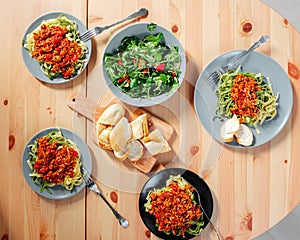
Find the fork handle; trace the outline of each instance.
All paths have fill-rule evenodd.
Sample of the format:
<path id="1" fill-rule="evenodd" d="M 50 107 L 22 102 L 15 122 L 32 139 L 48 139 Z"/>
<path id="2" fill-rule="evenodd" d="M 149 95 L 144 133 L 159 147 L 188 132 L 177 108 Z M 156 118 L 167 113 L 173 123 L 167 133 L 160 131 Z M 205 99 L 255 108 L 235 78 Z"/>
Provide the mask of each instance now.
<path id="1" fill-rule="evenodd" d="M 146 16 L 148 14 L 148 10 L 144 8 L 141 8 L 140 10 L 136 12 L 121 20 L 110 25 L 103 27 L 103 30 L 105 30 L 121 23 L 130 19 L 132 19 L 138 17 Z"/>
<path id="2" fill-rule="evenodd" d="M 235 57 L 228 65 L 228 68 L 230 68 L 234 66 L 240 59 L 249 53 L 253 51 L 257 48 L 262 44 L 263 44 L 269 40 L 269 36 L 265 35 L 261 36 L 259 40 L 251 45 L 251 46 L 248 50 L 244 51 L 240 54 Z"/>
<path id="3" fill-rule="evenodd" d="M 100 196 L 109 207 L 115 216 L 118 220 L 120 224 L 123 228 L 127 228 L 129 226 L 128 221 L 119 214 L 112 206 L 107 200 L 104 196 L 100 191 L 95 192 Z"/>

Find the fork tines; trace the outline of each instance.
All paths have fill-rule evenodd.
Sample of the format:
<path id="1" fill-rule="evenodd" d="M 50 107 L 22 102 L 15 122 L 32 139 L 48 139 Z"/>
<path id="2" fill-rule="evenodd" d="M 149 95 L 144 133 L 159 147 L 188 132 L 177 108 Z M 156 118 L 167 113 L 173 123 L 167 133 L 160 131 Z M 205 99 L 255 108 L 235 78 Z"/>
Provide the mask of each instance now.
<path id="1" fill-rule="evenodd" d="M 224 74 L 226 71 L 227 73 L 228 68 L 226 65 L 225 67 L 221 67 L 217 69 L 209 75 L 209 77 L 205 80 L 210 87 L 214 87 L 212 86 L 217 85 L 218 81 L 220 76 Z"/>
<path id="2" fill-rule="evenodd" d="M 90 179 L 90 175 L 87 170 L 83 167 L 81 167 L 81 170 L 84 182 L 87 183 Z"/>
<path id="3" fill-rule="evenodd" d="M 80 35 L 80 40 L 84 42 L 85 42 L 89 40 L 96 35 L 96 32 L 94 28 L 89 30 L 88 31 L 81 36 Z"/>
<path id="4" fill-rule="evenodd" d="M 217 84 L 218 79 L 220 75 L 219 76 L 218 72 L 214 71 L 214 72 L 210 74 L 210 75 L 206 80 L 207 84 L 211 87 L 215 84 Z"/>
<path id="5" fill-rule="evenodd" d="M 87 183 L 90 178 L 87 173 L 88 172 L 82 173 L 83 175 L 83 180 Z"/>

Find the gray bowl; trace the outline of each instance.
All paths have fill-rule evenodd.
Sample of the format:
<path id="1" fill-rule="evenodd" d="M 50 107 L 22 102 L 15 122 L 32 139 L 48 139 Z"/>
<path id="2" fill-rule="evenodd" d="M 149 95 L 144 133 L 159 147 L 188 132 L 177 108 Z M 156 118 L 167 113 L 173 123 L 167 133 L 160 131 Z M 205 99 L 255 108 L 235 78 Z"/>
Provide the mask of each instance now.
<path id="1" fill-rule="evenodd" d="M 185 53 L 183 48 L 181 44 L 174 34 L 165 28 L 161 26 L 157 25 L 155 29 L 150 32 L 148 28 L 149 23 L 136 23 L 123 28 L 117 32 L 112 36 L 104 50 L 103 56 L 102 58 L 103 62 L 102 67 L 102 71 L 107 85 L 112 92 L 117 98 L 126 103 L 133 106 L 142 107 L 152 106 L 163 102 L 170 98 L 178 89 L 182 83 L 185 75 L 186 66 L 186 62 Z M 114 85 L 110 78 L 107 74 L 104 65 L 104 57 L 106 53 L 111 53 L 115 51 L 120 45 L 122 40 L 126 37 L 130 37 L 135 36 L 140 39 L 144 38 L 147 34 L 155 34 L 159 33 L 160 31 L 164 36 L 164 41 L 165 45 L 169 47 L 174 46 L 178 46 L 178 51 L 181 57 L 180 74 L 178 78 L 179 83 L 177 87 L 168 92 L 158 96 L 150 98 L 134 98 L 130 96 L 124 92 L 118 87 Z"/>

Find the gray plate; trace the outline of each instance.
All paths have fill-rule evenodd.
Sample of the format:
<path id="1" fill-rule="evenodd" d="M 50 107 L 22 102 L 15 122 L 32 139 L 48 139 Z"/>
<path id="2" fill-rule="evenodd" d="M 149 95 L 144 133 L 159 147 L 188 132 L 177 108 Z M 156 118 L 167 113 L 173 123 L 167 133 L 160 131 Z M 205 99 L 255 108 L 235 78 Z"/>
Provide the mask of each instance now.
<path id="1" fill-rule="evenodd" d="M 32 189 L 38 194 L 46 198 L 58 200 L 68 198 L 73 196 L 80 192 L 85 186 L 84 182 L 80 186 L 76 186 L 70 191 L 59 185 L 53 187 L 49 187 L 49 190 L 53 193 L 49 193 L 45 190 L 42 192 L 40 192 L 41 185 L 32 181 L 32 179 L 28 174 L 32 172 L 27 163 L 29 156 L 30 149 L 27 145 L 33 144 L 34 140 L 35 140 L 46 135 L 53 130 L 57 130 L 57 128 L 48 128 L 39 132 L 32 137 L 24 148 L 22 160 L 22 167 L 24 176 L 27 182 Z M 69 130 L 64 128 L 60 128 L 61 131 L 64 137 L 71 139 L 75 143 L 79 150 L 81 155 L 81 160 L 83 165 L 88 173 L 91 173 L 92 167 L 92 161 L 90 152 L 88 147 L 82 139 L 76 134 Z"/>
<path id="2" fill-rule="evenodd" d="M 259 146 L 273 139 L 282 129 L 288 120 L 292 110 L 293 100 L 293 93 L 289 78 L 286 73 L 278 63 L 268 56 L 258 52 L 254 52 L 243 58 L 240 62 L 243 72 L 247 72 L 262 73 L 265 77 L 269 77 L 273 88 L 274 94 L 279 93 L 278 105 L 277 108 L 278 112 L 276 117 L 270 121 L 265 121 L 263 125 L 259 125 L 260 133 L 258 135 L 253 127 L 250 127 L 254 135 L 254 143 L 248 148 Z M 204 81 L 212 71 L 221 66 L 226 64 L 231 58 L 243 50 L 237 50 L 235 51 L 228 52 L 221 55 L 209 63 L 202 72 L 197 81 L 194 94 L 194 104 L 197 115 L 205 129 L 210 133 L 213 138 L 222 143 L 223 142 L 220 137 L 220 128 L 223 122 L 217 119 L 213 120 L 217 106 L 216 101 L 217 97 L 214 92 L 216 90 L 217 86 L 213 89 L 209 87 Z M 228 143 L 223 143 L 230 146 L 238 148 L 243 147 L 235 141 Z"/>
<path id="3" fill-rule="evenodd" d="M 72 77 L 68 79 L 64 79 L 63 77 L 58 77 L 51 79 L 48 78 L 41 70 L 39 62 L 30 56 L 30 54 L 22 45 L 22 54 L 24 62 L 29 71 L 38 79 L 42 81 L 47 83 L 56 84 L 68 82 L 79 76 L 81 72 L 85 69 L 88 64 L 92 51 L 92 47 L 91 40 L 88 41 L 84 43 L 88 46 L 88 53 L 84 56 L 87 60 L 84 64 L 84 65 L 80 72 L 78 72 Z M 69 19 L 76 22 L 78 29 L 77 29 L 80 34 L 84 34 L 87 30 L 84 24 L 77 18 L 67 13 L 59 12 L 51 12 L 53 13 L 48 13 L 39 17 L 31 23 L 31 24 L 26 31 L 23 37 L 23 41 L 25 42 L 27 34 L 31 33 L 33 31 L 40 25 L 43 20 L 56 18 L 61 14 L 63 14 Z"/>

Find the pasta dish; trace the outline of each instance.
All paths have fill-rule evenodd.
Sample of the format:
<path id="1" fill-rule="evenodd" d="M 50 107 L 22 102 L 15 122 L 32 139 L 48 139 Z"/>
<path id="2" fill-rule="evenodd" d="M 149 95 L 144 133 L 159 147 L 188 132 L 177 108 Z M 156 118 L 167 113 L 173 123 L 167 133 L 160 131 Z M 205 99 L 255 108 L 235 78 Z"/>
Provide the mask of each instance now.
<path id="1" fill-rule="evenodd" d="M 56 185 L 62 185 L 68 190 L 72 190 L 74 186 L 77 186 L 81 184 L 83 180 L 82 178 L 81 167 L 80 152 L 75 143 L 63 136 L 60 130 L 57 131 L 53 130 L 46 135 L 35 140 L 33 144 L 29 145 L 30 151 L 29 156 L 31 157 L 26 161 L 32 171 L 29 175 L 33 180 L 33 181 L 41 184 L 41 192 L 46 189 L 50 193 L 52 192 L 46 187 L 52 187 Z"/>
<path id="2" fill-rule="evenodd" d="M 256 74 L 257 73 L 246 72 L 244 73 L 240 72 L 240 67 L 236 70 L 231 70 L 220 76 L 219 81 L 219 87 L 216 91 L 218 108 L 217 111 L 217 116 L 222 116 L 231 117 L 235 114 L 239 120 L 240 123 L 244 123 L 255 128 L 258 134 L 260 132 L 258 126 L 263 124 L 265 120 L 270 121 L 277 115 L 277 102 L 279 95 L 274 95 L 270 81 L 268 77 L 266 78 L 260 73 Z M 267 83 L 262 82 L 266 79 Z"/>
<path id="3" fill-rule="evenodd" d="M 86 60 L 85 55 L 88 51 L 87 46 L 79 38 L 79 34 L 77 30 L 77 26 L 75 22 L 68 19 L 65 15 L 61 14 L 55 19 L 44 20 L 35 30 L 26 36 L 26 40 L 23 47 L 28 50 L 31 56 L 39 62 L 41 66 L 41 70 L 51 79 L 55 77 L 61 76 L 66 79 L 70 78 L 82 69 L 83 65 Z"/>
<path id="4" fill-rule="evenodd" d="M 204 224 L 202 211 L 199 204 L 195 201 L 193 192 L 194 188 L 184 179 L 179 175 L 175 176 L 170 176 L 166 183 L 166 187 L 150 191 L 147 196 L 147 201 L 145 204 L 145 210 L 155 217 L 156 225 L 159 231 L 162 231 L 169 235 L 170 234 L 177 236 L 185 237 L 185 234 L 198 235 L 203 229 Z"/>

